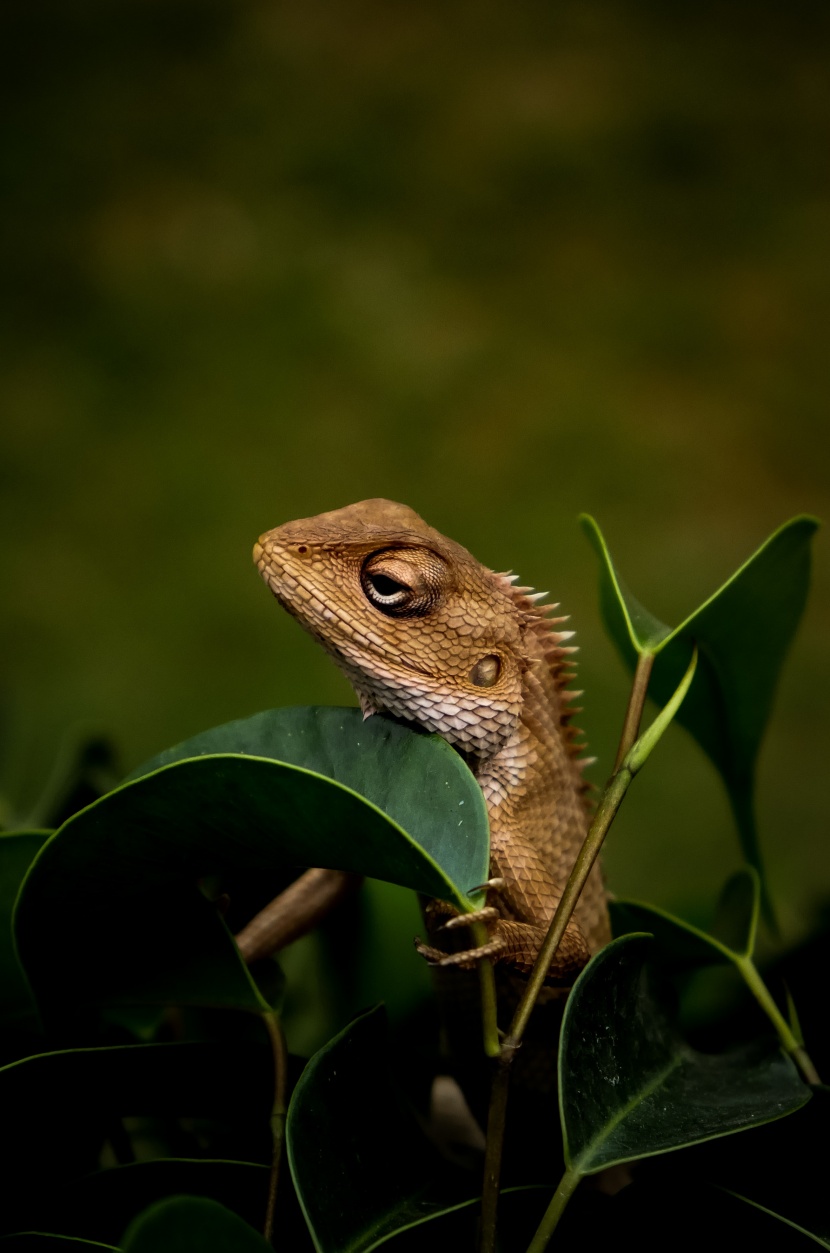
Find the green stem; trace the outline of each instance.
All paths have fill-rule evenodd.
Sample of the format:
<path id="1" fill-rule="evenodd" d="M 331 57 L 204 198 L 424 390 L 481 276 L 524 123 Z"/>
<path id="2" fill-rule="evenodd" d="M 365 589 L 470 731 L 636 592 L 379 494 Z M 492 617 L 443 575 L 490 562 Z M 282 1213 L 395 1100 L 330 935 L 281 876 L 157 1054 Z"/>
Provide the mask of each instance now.
<path id="1" fill-rule="evenodd" d="M 747 957 L 736 958 L 736 964 L 742 976 L 758 1002 L 777 1031 L 783 1050 L 790 1055 L 807 1083 L 813 1085 L 820 1084 L 821 1080 L 810 1058 L 780 1011 L 751 958 Z"/>
<path id="2" fill-rule="evenodd" d="M 622 757 L 622 763 L 609 780 L 560 899 L 505 1038 L 502 1042 L 498 1069 L 493 1083 L 488 1120 L 480 1231 L 480 1253 L 491 1253 L 495 1248 L 499 1180 L 505 1128 L 510 1068 L 553 959 L 612 822 L 635 775 L 643 765 L 684 699 L 693 678 L 697 662 L 697 651 L 695 647 L 689 666 L 674 694 L 645 733 L 623 752 L 632 727 L 640 724 L 650 664 L 638 665 L 626 713 L 618 757 Z M 576 1185 L 575 1181 L 559 1202 L 563 1209 Z"/>
<path id="3" fill-rule="evenodd" d="M 478 963 L 484 1049 L 486 1056 L 493 1058 L 499 1058 L 501 1048 L 497 1023 L 497 1000 L 494 973 L 492 963 L 488 960 L 483 960 Z M 480 948 L 489 941 L 489 935 L 484 923 L 475 923 L 470 928 L 473 945 Z"/>
<path id="4" fill-rule="evenodd" d="M 274 1097 L 270 1121 L 272 1136 L 272 1160 L 269 1178 L 269 1187 L 263 1233 L 266 1240 L 271 1244 L 284 1136 L 286 1115 L 287 1070 L 287 1052 L 284 1037 L 276 1013 L 263 1013 L 262 1019 L 269 1037 L 274 1063 Z"/>
<path id="5" fill-rule="evenodd" d="M 614 766 L 614 774 L 619 769 L 638 736 L 650 677 L 654 661 L 654 654 L 650 652 L 639 653 L 623 727 Z"/>
<path id="6" fill-rule="evenodd" d="M 583 1176 L 576 1169 L 568 1168 L 563 1175 L 545 1214 L 528 1248 L 527 1253 L 543 1253 L 570 1199 Z"/>

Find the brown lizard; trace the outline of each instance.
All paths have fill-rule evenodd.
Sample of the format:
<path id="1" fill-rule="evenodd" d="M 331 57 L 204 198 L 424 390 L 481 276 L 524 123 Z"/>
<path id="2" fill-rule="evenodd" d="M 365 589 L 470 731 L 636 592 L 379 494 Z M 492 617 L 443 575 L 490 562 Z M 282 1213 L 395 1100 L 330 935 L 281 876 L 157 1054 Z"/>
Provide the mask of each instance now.
<path id="1" fill-rule="evenodd" d="M 417 946 L 433 964 L 469 967 L 485 957 L 512 972 L 529 973 L 587 829 L 588 815 L 576 731 L 570 726 L 572 662 L 571 634 L 529 588 L 515 586 L 514 575 L 492 573 L 460 545 L 433 530 L 410 508 L 379 498 L 283 525 L 262 535 L 254 548 L 254 560 L 275 597 L 328 651 L 354 686 L 365 717 L 383 711 L 445 737 L 468 759 L 487 801 L 491 833 L 491 858 L 487 905 L 478 915 L 489 925 L 489 944 L 449 954 L 435 943 Z M 548 983 L 568 987 L 591 954 L 611 938 L 600 868 L 594 868 L 548 974 Z M 451 908 L 437 903 L 431 909 L 433 938 L 446 918 Z M 245 953 L 246 932 L 238 938 Z"/>

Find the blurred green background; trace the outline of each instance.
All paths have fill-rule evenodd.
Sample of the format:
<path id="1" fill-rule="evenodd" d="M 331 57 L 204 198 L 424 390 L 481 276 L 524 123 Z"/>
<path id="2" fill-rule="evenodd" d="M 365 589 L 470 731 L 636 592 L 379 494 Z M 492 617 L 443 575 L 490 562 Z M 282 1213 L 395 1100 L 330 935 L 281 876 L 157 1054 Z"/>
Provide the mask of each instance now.
<path id="1" fill-rule="evenodd" d="M 378 494 L 406 502 L 494 568 L 511 568 L 564 603 L 580 635 L 586 726 L 600 782 L 610 767 L 628 685 L 597 618 L 595 562 L 575 522 L 580 509 L 595 513 L 632 588 L 666 622 L 677 623 L 790 514 L 828 514 L 827 360 L 830 319 L 830 11 L 825 4 L 594 2 L 276 4 L 254 0 L 5 0 L 0 19 L 3 152 L 0 621 L 3 792 L 19 813 L 34 801 L 68 732 L 80 722 L 113 734 L 125 767 L 205 727 L 279 703 L 353 703 L 350 690 L 325 656 L 269 598 L 249 559 L 253 539 L 278 523 Z M 788 936 L 802 934 L 830 888 L 826 806 L 829 584 L 827 542 L 819 534 L 814 595 L 783 682 L 760 770 L 761 835 Z M 612 889 L 698 914 L 740 858 L 719 780 L 682 731 L 672 731 L 628 799 L 606 859 Z"/>

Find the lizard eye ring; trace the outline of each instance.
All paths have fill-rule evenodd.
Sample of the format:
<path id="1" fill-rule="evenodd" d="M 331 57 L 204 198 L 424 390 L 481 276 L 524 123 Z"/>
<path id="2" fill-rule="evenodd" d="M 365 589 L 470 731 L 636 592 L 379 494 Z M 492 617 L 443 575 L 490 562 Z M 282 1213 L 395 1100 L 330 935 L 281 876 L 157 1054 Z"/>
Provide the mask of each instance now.
<path id="1" fill-rule="evenodd" d="M 373 554 L 366 560 L 361 571 L 361 584 L 363 592 L 373 606 L 388 616 L 401 617 L 417 617 L 425 615 L 434 606 L 439 594 L 443 565 L 433 554 L 416 550 L 392 549 Z"/>

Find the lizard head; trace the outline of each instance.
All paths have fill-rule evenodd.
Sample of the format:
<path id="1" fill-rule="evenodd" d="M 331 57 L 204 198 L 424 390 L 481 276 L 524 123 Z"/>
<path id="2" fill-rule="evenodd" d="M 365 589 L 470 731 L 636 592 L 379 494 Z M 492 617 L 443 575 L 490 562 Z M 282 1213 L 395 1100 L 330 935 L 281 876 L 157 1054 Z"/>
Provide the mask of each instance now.
<path id="1" fill-rule="evenodd" d="M 522 676 L 529 664 L 523 644 L 525 625 L 508 580 L 484 568 L 465 549 L 428 526 L 411 508 L 378 498 L 280 526 L 262 535 L 254 548 L 254 561 L 275 597 L 330 652 L 356 690 L 365 717 L 382 710 L 441 734 L 461 750 L 485 758 L 498 750 L 514 729 L 522 706 Z"/>

